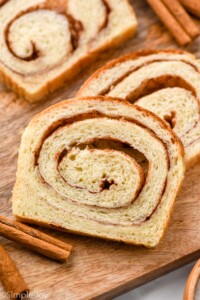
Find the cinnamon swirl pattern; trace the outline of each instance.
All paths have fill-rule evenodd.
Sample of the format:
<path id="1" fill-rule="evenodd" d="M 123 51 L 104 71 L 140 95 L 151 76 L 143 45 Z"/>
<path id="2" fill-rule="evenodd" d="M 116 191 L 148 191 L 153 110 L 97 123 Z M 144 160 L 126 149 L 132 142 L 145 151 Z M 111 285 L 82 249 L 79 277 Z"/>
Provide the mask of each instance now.
<path id="1" fill-rule="evenodd" d="M 65 80 L 70 78 L 80 70 L 87 61 L 92 59 L 97 52 L 110 46 L 114 46 L 132 35 L 135 31 L 136 27 L 136 19 L 133 11 L 127 0 L 17 0 L 0 1 L 0 45 L 1 49 L 0 58 L 0 74 L 3 81 L 16 92 L 31 101 L 36 101 L 40 99 L 63 84 Z"/>
<path id="2" fill-rule="evenodd" d="M 34 223 L 40 223 L 83 234 L 127 242 L 133 244 L 140 244 L 151 247 L 155 246 L 161 238 L 169 218 L 171 209 L 184 176 L 184 162 L 182 145 L 170 128 L 160 119 L 150 112 L 141 108 L 122 101 L 99 96 L 65 101 L 51 107 L 39 114 L 30 122 L 23 135 L 19 155 L 17 177 L 13 193 L 13 212 L 18 218 Z"/>
<path id="3" fill-rule="evenodd" d="M 78 93 L 79 96 L 98 95 L 106 95 L 127 100 L 153 112 L 163 119 L 169 125 L 182 141 L 185 149 L 187 167 L 190 167 L 200 160 L 200 64 L 191 54 L 181 51 L 143 51 L 138 53 L 134 53 L 124 57 L 120 58 L 109 63 L 89 78 Z"/>

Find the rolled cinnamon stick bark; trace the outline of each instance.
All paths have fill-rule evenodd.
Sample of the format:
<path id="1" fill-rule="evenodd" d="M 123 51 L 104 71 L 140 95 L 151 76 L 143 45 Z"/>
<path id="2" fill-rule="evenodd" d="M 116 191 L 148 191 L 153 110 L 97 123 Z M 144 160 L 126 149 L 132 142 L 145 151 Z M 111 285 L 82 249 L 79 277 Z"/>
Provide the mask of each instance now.
<path id="1" fill-rule="evenodd" d="M 50 258 L 63 262 L 65 262 L 70 254 L 72 246 L 50 236 L 40 231 L 18 222 L 14 221 L 0 215 L 0 235 L 6 238 L 19 243 L 29 248 L 30 249 L 40 253 Z"/>
<path id="2" fill-rule="evenodd" d="M 199 30 L 197 26 L 181 4 L 178 0 L 162 0 L 165 5 L 171 13 L 176 19 L 191 38 L 194 38 L 198 36 L 199 34 Z"/>
<path id="3" fill-rule="evenodd" d="M 200 18 L 200 1 L 198 0 L 180 0 L 180 1 L 186 9 L 194 15 Z"/>
<path id="4" fill-rule="evenodd" d="M 185 45 L 191 42 L 192 41 L 191 37 L 187 34 L 179 23 L 176 19 L 167 8 L 162 1 L 158 0 L 147 0 L 147 1 L 157 15 L 164 24 L 168 29 L 180 45 Z"/>
<path id="5" fill-rule="evenodd" d="M 1 244 L 0 246 L 0 279 L 5 290 L 8 294 L 10 299 L 20 299 L 29 293 L 29 288 L 20 274 L 13 261 L 5 249 Z"/>

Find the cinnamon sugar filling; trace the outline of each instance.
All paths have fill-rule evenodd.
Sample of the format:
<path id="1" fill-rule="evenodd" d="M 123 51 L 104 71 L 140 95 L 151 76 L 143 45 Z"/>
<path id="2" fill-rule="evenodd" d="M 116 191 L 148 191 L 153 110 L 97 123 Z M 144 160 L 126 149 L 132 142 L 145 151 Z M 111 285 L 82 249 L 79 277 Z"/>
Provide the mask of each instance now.
<path id="1" fill-rule="evenodd" d="M 139 151 L 135 149 L 125 141 L 111 137 L 112 136 L 108 136 L 103 138 L 92 138 L 80 143 L 76 142 L 72 142 L 69 149 L 66 149 L 65 147 L 57 152 L 54 157 L 57 170 L 59 174 L 65 182 L 67 184 L 71 185 L 71 187 L 81 189 L 81 190 L 85 188 L 69 182 L 67 178 L 60 173 L 60 166 L 70 153 L 72 149 L 76 148 L 82 151 L 89 148 L 89 151 L 117 151 L 129 156 L 137 162 L 141 169 L 143 173 L 144 178 L 141 182 L 136 189 L 134 198 L 131 199 L 127 204 L 110 207 L 111 210 L 115 209 L 119 209 L 122 207 L 128 207 L 133 201 L 137 201 L 137 198 L 144 187 L 148 182 L 151 176 L 151 172 L 149 168 L 149 162 L 145 155 Z M 40 155 L 43 145 L 47 139 L 53 135 L 53 134 L 58 133 L 66 128 L 71 125 L 81 121 L 98 118 L 99 120 L 103 119 L 107 117 L 124 122 L 130 122 L 138 125 L 149 132 L 152 136 L 152 137 L 161 142 L 165 149 L 166 157 L 168 164 L 168 171 L 170 168 L 170 162 L 167 147 L 159 138 L 155 136 L 155 133 L 148 128 L 141 124 L 132 120 L 122 120 L 117 117 L 107 116 L 97 111 L 92 111 L 85 114 L 81 114 L 77 116 L 66 119 L 62 119 L 52 124 L 44 134 L 42 139 L 40 145 L 38 145 L 35 151 L 35 166 L 39 171 L 43 184 L 46 184 L 53 188 L 50 184 L 46 182 L 42 172 L 40 170 Z M 112 188 L 118 185 L 114 178 L 108 178 L 106 174 L 101 178 L 99 185 L 99 190 L 95 192 L 88 190 L 89 193 L 93 194 L 112 191 Z M 156 210 L 159 205 L 166 188 L 167 182 L 167 177 L 163 184 L 162 189 L 158 196 L 156 204 L 145 219 L 137 222 L 135 224 L 142 223 L 149 220 Z M 70 199 L 69 200 L 73 202 L 78 205 L 88 205 L 91 207 L 105 207 L 102 206 L 77 202 L 76 199 Z M 111 222 L 110 224 L 115 224 Z"/>

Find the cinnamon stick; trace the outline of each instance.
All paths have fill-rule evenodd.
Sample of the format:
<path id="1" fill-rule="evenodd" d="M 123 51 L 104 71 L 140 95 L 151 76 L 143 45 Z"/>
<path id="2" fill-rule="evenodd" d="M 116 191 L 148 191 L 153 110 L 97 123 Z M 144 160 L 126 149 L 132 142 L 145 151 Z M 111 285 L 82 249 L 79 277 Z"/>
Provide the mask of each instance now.
<path id="1" fill-rule="evenodd" d="M 196 16 L 200 18 L 200 1 L 198 0 L 180 0 L 180 1 L 187 10 Z"/>
<path id="2" fill-rule="evenodd" d="M 23 279 L 15 265 L 15 264 L 5 249 L 1 244 L 0 247 L 0 279 L 5 290 L 8 294 L 10 299 L 20 299 L 25 297 L 29 292 L 30 291 L 28 286 Z"/>
<path id="3" fill-rule="evenodd" d="M 165 5 L 171 13 L 176 19 L 187 33 L 192 39 L 198 36 L 199 34 L 199 30 L 197 26 L 181 4 L 178 0 L 162 0 Z"/>
<path id="4" fill-rule="evenodd" d="M 6 238 L 19 243 L 25 246 L 30 249 L 40 253 L 50 258 L 63 262 L 65 262 L 70 254 L 72 246 L 63 242 L 44 233 L 40 231 L 30 227 L 26 225 L 2 216 L 0 216 L 0 235 Z"/>
<path id="5" fill-rule="evenodd" d="M 191 37 L 187 34 L 179 23 L 169 11 L 162 1 L 158 0 L 147 0 L 147 1 L 157 15 L 164 24 L 175 38 L 180 45 L 185 45 L 191 42 L 192 41 Z"/>

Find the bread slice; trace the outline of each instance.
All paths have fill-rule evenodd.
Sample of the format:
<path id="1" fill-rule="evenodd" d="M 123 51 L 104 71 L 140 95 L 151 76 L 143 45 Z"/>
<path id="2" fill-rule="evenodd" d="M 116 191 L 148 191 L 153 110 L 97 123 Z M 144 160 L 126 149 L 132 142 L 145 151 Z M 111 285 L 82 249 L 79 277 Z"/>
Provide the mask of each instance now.
<path id="1" fill-rule="evenodd" d="M 112 61 L 92 75 L 84 84 L 78 93 L 78 96 L 87 96 L 106 95 L 127 100 L 153 112 L 166 121 L 182 141 L 185 148 L 185 158 L 187 167 L 191 167 L 200 160 L 200 79 L 200 64 L 192 54 L 182 51 L 162 51 L 153 51 L 144 51 L 131 54 Z"/>
<path id="2" fill-rule="evenodd" d="M 70 79 L 77 73 L 101 51 L 109 47 L 114 47 L 134 34 L 136 30 L 137 24 L 136 18 L 133 9 L 127 0 L 8 0 L 0 2 L 0 44 L 1 48 L 0 57 L 0 79 L 17 93 L 31 102 L 37 101 L 64 84 L 65 80 Z"/>
<path id="3" fill-rule="evenodd" d="M 184 176 L 184 156 L 182 144 L 177 137 L 167 125 L 153 113 L 127 102 L 98 96 L 64 101 L 45 110 L 33 118 L 23 134 L 19 154 L 17 175 L 12 198 L 14 215 L 21 220 L 53 227 L 78 233 L 150 247 L 157 245 L 161 238 L 168 222 L 173 205 Z M 146 164 L 146 170 L 141 162 L 142 157 Z M 121 151 L 121 144 L 127 151 Z"/>

